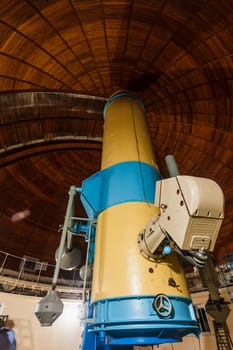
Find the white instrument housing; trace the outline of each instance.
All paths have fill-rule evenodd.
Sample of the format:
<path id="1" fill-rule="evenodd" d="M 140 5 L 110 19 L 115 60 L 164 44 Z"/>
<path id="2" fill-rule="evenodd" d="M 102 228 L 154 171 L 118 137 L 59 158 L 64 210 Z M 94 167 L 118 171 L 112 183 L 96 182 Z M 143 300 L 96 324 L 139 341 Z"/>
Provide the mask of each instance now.
<path id="1" fill-rule="evenodd" d="M 205 178 L 189 176 L 182 176 L 178 176 L 160 180 L 156 184 L 155 206 L 160 208 L 160 216 L 157 222 L 163 232 L 167 232 L 181 250 L 197 250 L 202 248 L 208 251 L 213 251 L 215 244 L 224 216 L 224 195 L 219 185 L 213 180 Z"/>

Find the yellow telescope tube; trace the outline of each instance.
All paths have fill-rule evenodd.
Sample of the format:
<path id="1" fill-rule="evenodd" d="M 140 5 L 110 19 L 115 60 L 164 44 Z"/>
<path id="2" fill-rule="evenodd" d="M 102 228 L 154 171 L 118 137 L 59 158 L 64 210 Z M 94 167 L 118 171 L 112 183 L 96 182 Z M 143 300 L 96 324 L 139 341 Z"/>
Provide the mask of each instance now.
<path id="1" fill-rule="evenodd" d="M 184 275 L 175 255 L 168 258 L 165 262 L 158 264 L 149 261 L 140 255 L 137 244 L 138 233 L 144 228 L 153 215 L 158 214 L 160 210 L 145 199 L 145 201 L 135 201 L 127 202 L 110 207 L 103 211 L 98 217 L 96 240 L 92 294 L 92 301 L 107 298 L 130 295 L 144 295 L 160 293 L 189 296 Z M 106 107 L 105 116 L 102 161 L 101 170 L 116 164 L 126 162 L 135 162 L 148 164 L 153 168 L 157 168 L 142 105 L 136 99 L 126 95 L 114 100 Z M 172 276 L 180 287 L 177 289 L 168 285 L 168 280 Z M 138 180 L 139 183 L 147 181 L 146 176 Z M 154 191 L 153 183 L 151 190 Z M 122 172 L 122 177 L 126 176 Z"/>
<path id="2" fill-rule="evenodd" d="M 182 268 L 175 252 L 169 255 L 160 263 L 148 260 L 141 255 L 137 242 L 139 233 L 143 230 L 152 217 L 159 214 L 159 208 L 155 207 L 154 202 L 156 181 L 161 179 L 154 156 L 153 150 L 146 123 L 144 105 L 134 94 L 127 92 L 120 92 L 113 95 L 105 105 L 104 114 L 105 119 L 101 171 L 88 179 L 83 189 L 84 202 L 88 205 L 92 203 L 93 216 L 97 216 L 91 301 L 93 308 L 93 320 L 90 327 L 91 331 L 95 333 L 101 344 L 118 345 L 146 345 L 180 341 L 185 334 L 192 333 L 198 334 L 198 329 L 191 301 Z"/>

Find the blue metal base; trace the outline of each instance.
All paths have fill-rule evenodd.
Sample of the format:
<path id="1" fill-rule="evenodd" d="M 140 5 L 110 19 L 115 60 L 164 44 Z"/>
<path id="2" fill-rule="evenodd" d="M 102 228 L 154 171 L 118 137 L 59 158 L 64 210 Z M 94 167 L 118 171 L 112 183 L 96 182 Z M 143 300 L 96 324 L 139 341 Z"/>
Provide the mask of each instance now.
<path id="1" fill-rule="evenodd" d="M 92 331 L 92 325 L 87 323 L 84 326 L 83 332 L 82 333 L 82 337 L 81 350 L 115 350 L 133 350 L 135 346 L 131 345 L 112 345 L 106 344 L 110 342 L 108 341 L 105 342 L 105 339 L 102 338 L 97 335 L 93 332 Z M 86 315 L 88 319 L 92 319 L 93 317 L 93 307 L 90 303 L 90 298 L 88 301 L 87 314 L 88 315 Z"/>
<path id="2" fill-rule="evenodd" d="M 153 308 L 153 303 L 156 296 L 153 296 L 139 296 L 108 299 L 98 301 L 92 304 L 94 310 L 93 317 L 93 321 L 90 325 L 89 331 L 95 333 L 100 344 L 111 345 L 149 345 L 165 343 L 177 342 L 181 341 L 184 336 L 192 333 L 199 337 L 199 329 L 192 304 L 189 298 L 173 296 L 168 296 L 172 305 L 172 313 L 167 317 L 160 316 Z"/>

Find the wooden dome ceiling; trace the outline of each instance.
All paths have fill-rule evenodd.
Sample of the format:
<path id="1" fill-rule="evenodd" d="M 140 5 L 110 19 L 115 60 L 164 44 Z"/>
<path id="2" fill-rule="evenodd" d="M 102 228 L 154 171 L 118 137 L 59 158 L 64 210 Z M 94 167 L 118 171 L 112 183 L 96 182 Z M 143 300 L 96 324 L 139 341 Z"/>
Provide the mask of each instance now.
<path id="1" fill-rule="evenodd" d="M 81 186 L 81 181 L 100 169 L 102 128 L 103 124 L 102 111 L 106 98 L 118 89 L 129 89 L 136 92 L 144 101 L 147 111 L 146 115 L 159 167 L 164 177 L 168 176 L 164 161 L 166 154 L 174 154 L 181 173 L 212 178 L 218 182 L 223 189 L 226 199 L 225 218 L 215 250 L 216 260 L 233 251 L 233 64 L 233 4 L 231 0 L 130 0 L 0 0 L 0 118 L 1 122 L 0 137 L 0 216 L 1 220 L 0 233 L 1 250 L 20 256 L 27 255 L 36 257 L 54 264 L 54 254 L 60 240 L 59 225 L 63 224 L 68 195 L 69 185 Z M 12 223 L 11 214 L 29 208 L 32 214 L 22 222 Z M 80 215 L 84 214 L 80 205 Z"/>

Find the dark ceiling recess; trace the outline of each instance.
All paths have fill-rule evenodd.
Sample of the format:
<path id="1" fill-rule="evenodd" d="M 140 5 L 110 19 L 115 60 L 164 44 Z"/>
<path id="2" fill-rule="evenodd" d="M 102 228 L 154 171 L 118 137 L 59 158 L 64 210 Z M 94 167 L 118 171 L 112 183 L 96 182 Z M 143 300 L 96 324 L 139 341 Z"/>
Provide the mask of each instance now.
<path id="1" fill-rule="evenodd" d="M 132 79 L 129 83 L 128 88 L 128 90 L 132 91 L 137 92 L 143 91 L 150 88 L 152 84 L 156 83 L 157 79 L 159 78 L 160 74 L 148 73 L 144 73 L 142 76 L 133 78 Z"/>
<path id="2" fill-rule="evenodd" d="M 1 0 L 0 5 L 0 25 L 1 29 L 0 50 L 0 201 L 0 241 L 1 249 L 17 256 L 31 256 L 54 264 L 54 256 L 60 237 L 58 227 L 63 223 L 70 184 L 80 186 L 83 180 L 100 169 L 103 123 L 102 111 L 107 98 L 118 89 L 131 89 L 145 102 L 146 116 L 158 165 L 163 176 L 169 176 L 163 158 L 168 154 L 174 154 L 181 173 L 212 178 L 218 182 L 224 192 L 226 200 L 225 217 L 214 253 L 216 260 L 233 251 L 233 102 L 233 62 L 232 1 L 226 0 L 199 1 L 197 6 L 193 0 L 117 1 L 35 1 Z M 11 222 L 11 214 L 30 209 L 30 216 L 17 223 Z M 82 205 L 78 204 L 78 214 L 84 215 Z"/>

